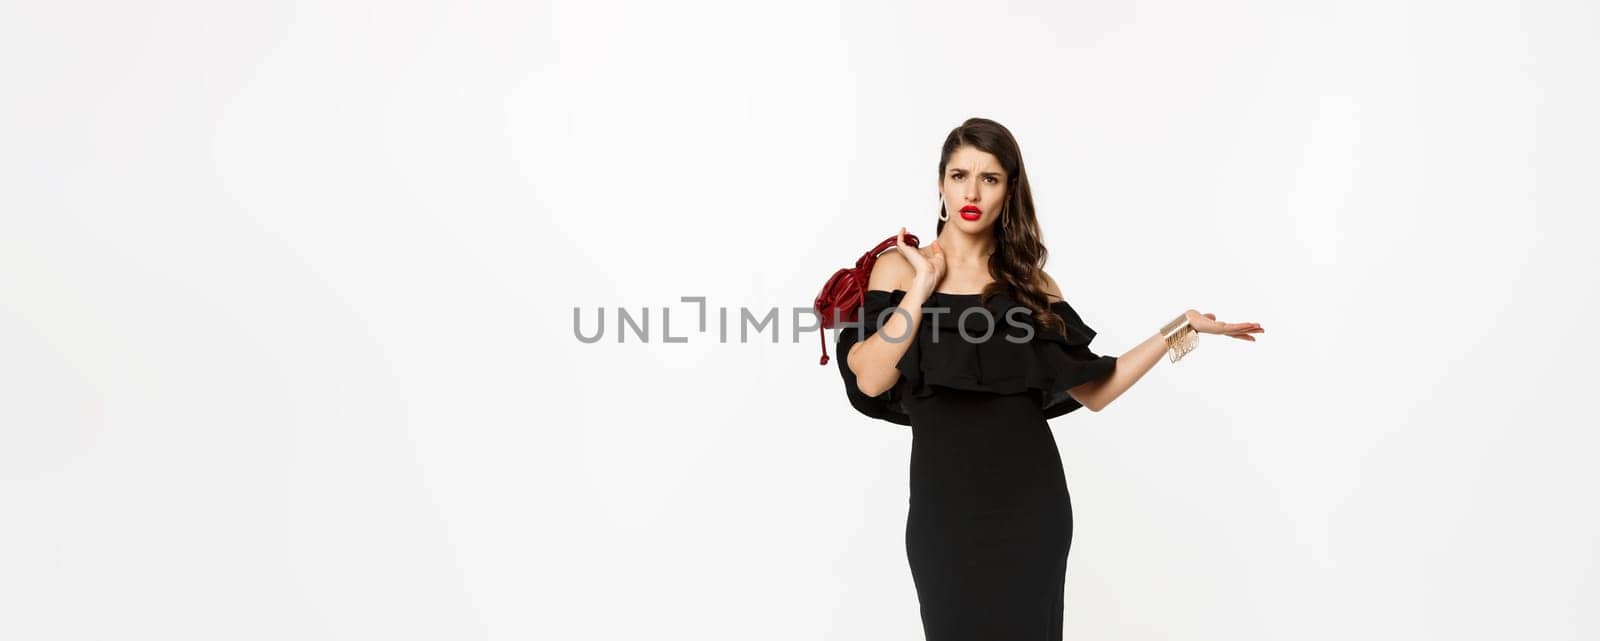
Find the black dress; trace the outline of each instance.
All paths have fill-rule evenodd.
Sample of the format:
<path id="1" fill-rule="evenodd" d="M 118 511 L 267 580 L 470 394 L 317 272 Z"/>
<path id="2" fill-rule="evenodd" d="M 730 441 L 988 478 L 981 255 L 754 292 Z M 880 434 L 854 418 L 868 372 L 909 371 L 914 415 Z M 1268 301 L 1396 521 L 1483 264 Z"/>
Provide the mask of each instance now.
<path id="1" fill-rule="evenodd" d="M 1065 390 L 1112 374 L 1117 358 L 1092 353 L 1088 347 L 1095 333 L 1064 300 L 1050 305 L 1066 322 L 1066 335 L 1051 332 L 1034 322 L 1027 308 L 1003 293 L 983 304 L 978 294 L 933 293 L 925 303 L 918 333 L 897 366 L 902 376 L 892 389 L 874 398 L 861 392 L 846 362 L 850 347 L 876 332 L 907 292 L 868 290 L 857 329 L 841 325 L 836 354 L 851 405 L 865 415 L 912 428 L 909 505 L 905 544 L 928 641 L 1041 641 L 1062 639 L 1065 569 L 1074 521 L 1060 456 L 1047 420 L 1082 407 Z"/>

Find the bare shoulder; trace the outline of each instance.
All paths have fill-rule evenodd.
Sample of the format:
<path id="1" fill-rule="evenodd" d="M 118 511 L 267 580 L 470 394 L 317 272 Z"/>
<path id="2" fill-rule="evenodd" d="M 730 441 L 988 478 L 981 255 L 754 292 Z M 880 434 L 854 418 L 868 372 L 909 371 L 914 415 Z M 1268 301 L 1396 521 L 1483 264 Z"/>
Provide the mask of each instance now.
<path id="1" fill-rule="evenodd" d="M 1040 274 L 1044 282 L 1044 288 L 1050 299 L 1050 303 L 1060 302 L 1064 297 L 1056 281 L 1047 273 L 1041 270 Z"/>
<path id="2" fill-rule="evenodd" d="M 867 289 L 875 290 L 890 291 L 898 289 L 905 291 L 915 276 L 915 269 L 905 257 L 896 249 L 891 249 L 878 257 L 871 272 Z"/>

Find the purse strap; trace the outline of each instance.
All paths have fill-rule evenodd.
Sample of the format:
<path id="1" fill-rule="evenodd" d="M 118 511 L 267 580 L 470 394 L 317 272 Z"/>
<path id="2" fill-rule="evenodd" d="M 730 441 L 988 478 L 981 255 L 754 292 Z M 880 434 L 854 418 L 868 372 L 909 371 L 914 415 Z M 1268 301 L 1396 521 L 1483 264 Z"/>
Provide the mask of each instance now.
<path id="1" fill-rule="evenodd" d="M 890 236 L 860 258 L 856 264 L 856 269 L 865 269 L 883 253 L 888 249 L 894 247 L 899 236 Z M 919 240 L 915 235 L 908 233 L 904 235 L 906 245 L 914 248 L 919 247 Z"/>

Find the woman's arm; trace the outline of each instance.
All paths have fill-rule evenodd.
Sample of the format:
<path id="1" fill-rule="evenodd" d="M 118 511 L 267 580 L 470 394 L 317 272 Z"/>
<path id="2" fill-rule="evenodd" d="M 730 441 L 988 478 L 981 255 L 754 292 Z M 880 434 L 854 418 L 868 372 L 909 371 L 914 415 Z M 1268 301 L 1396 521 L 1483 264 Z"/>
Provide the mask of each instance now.
<path id="1" fill-rule="evenodd" d="M 1089 410 L 1098 412 L 1118 397 L 1146 374 L 1167 351 L 1164 336 L 1158 331 L 1144 341 L 1119 357 L 1112 376 L 1081 384 L 1067 390 L 1069 395 Z M 1041 271 L 1046 292 L 1053 298 L 1052 303 L 1063 299 L 1059 286 L 1048 274 Z"/>
<path id="2" fill-rule="evenodd" d="M 1117 398 L 1150 371 L 1166 352 L 1167 346 L 1162 333 L 1158 331 L 1119 357 L 1113 373 L 1108 377 L 1076 386 L 1068 389 L 1069 395 L 1091 411 L 1098 412 Z"/>
<path id="3" fill-rule="evenodd" d="M 856 376 L 858 389 L 870 396 L 876 396 L 890 389 L 901 377 L 896 365 L 912 344 L 920 325 L 921 307 L 926 301 L 923 293 L 910 286 L 916 273 L 911 264 L 897 252 L 887 252 L 878 258 L 870 275 L 868 289 L 885 291 L 902 290 L 907 291 L 897 306 L 903 311 L 891 313 L 877 332 L 852 346 L 846 357 L 846 364 Z M 841 331 L 859 331 L 849 327 Z"/>
<path id="4" fill-rule="evenodd" d="M 1120 396 L 1142 378 L 1167 352 L 1169 347 L 1162 332 L 1159 330 L 1118 358 L 1112 375 L 1102 379 L 1085 383 L 1068 389 L 1068 394 L 1091 411 L 1098 412 Z M 1254 334 L 1264 333 L 1264 328 L 1255 322 L 1227 323 L 1217 321 L 1214 314 L 1201 314 L 1192 308 L 1183 313 L 1192 328 L 1199 333 L 1223 335 L 1250 342 L 1255 342 Z M 1062 298 L 1059 288 L 1049 274 L 1042 274 L 1047 292 L 1058 300 Z"/>

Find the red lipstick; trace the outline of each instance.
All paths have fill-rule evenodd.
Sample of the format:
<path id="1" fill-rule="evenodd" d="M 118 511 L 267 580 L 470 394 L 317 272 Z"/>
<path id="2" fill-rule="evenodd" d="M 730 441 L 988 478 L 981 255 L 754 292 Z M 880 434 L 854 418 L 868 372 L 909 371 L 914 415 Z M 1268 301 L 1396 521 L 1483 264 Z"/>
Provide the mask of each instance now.
<path id="1" fill-rule="evenodd" d="M 981 219 L 981 210 L 977 207 L 973 205 L 968 205 L 960 208 L 960 214 L 963 219 L 969 221 L 975 221 Z"/>

